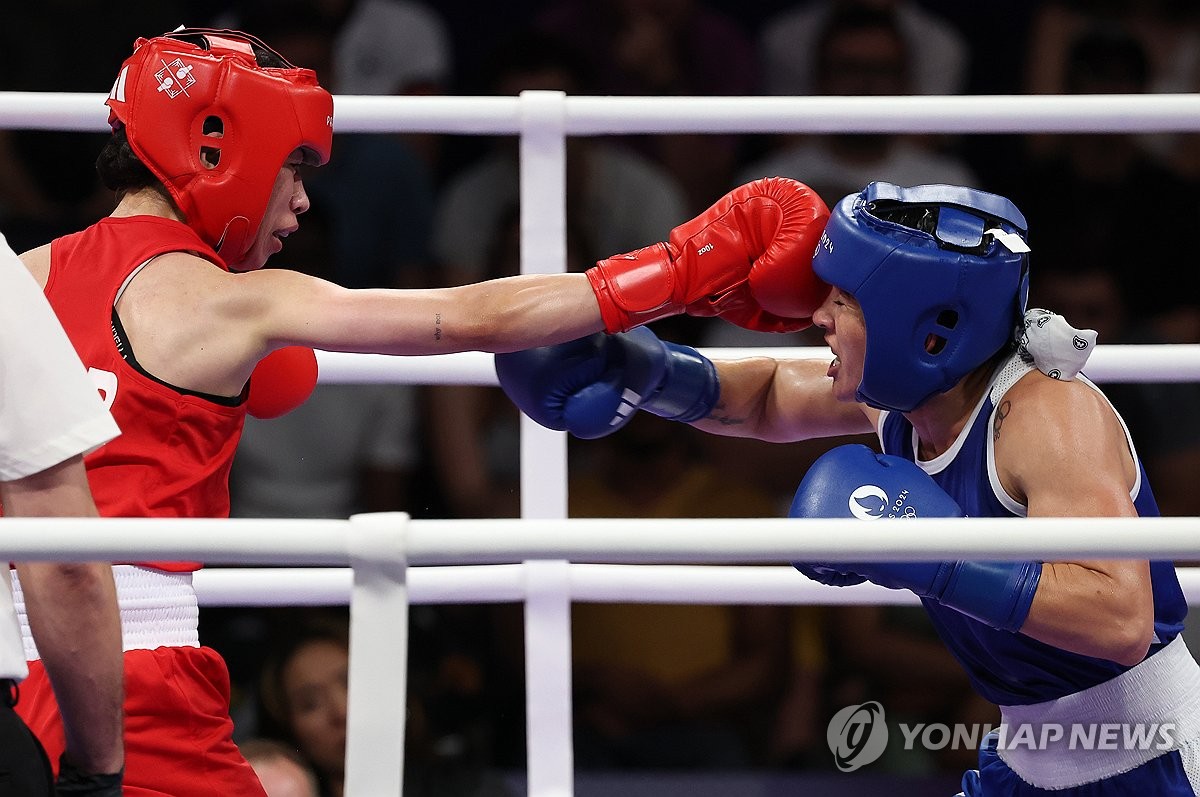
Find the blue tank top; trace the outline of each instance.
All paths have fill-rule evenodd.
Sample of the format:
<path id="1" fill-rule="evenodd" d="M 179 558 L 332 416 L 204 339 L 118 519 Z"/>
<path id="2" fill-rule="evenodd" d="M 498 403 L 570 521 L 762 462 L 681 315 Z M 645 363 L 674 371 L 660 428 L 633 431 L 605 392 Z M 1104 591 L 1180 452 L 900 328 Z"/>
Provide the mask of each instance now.
<path id="1" fill-rule="evenodd" d="M 922 601 L 936 631 L 966 671 L 976 691 L 998 705 L 1023 705 L 1056 699 L 1108 680 L 1129 668 L 1114 662 L 1064 651 L 1021 634 L 998 630 L 929 599 Z M 884 453 L 897 455 L 916 462 L 958 503 L 968 517 L 1022 517 L 1026 510 L 1005 493 L 997 477 L 991 448 L 993 411 L 1008 388 L 1031 368 L 1015 358 L 998 370 L 974 414 L 950 450 L 931 461 L 917 461 L 914 427 L 899 413 L 882 412 L 879 423 L 879 434 Z M 1181 632 L 1187 608 L 1172 562 L 1150 562 L 1155 618 L 1155 635 L 1147 656 L 1153 655 Z M 1140 517 L 1160 515 L 1144 471 L 1130 442 L 1140 476 L 1131 494 Z M 1081 380 L 1099 392 L 1095 385 L 1081 376 Z"/>

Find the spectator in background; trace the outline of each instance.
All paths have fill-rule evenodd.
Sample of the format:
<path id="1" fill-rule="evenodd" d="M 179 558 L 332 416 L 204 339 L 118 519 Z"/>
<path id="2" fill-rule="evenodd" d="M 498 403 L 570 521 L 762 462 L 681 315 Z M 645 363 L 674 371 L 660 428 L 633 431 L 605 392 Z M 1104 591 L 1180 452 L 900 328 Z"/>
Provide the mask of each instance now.
<path id="1" fill-rule="evenodd" d="M 764 761 L 769 737 L 769 724 L 789 660 L 789 607 L 764 605 L 575 604 L 571 610 L 576 722 L 575 755 L 580 768 L 691 769 L 738 769 Z M 631 421 L 622 433 L 574 447 L 587 458 L 572 462 L 569 507 L 570 517 L 775 517 L 780 510 L 770 495 L 751 483 L 713 465 L 682 427 L 643 415 Z"/>
<path id="2" fill-rule="evenodd" d="M 628 251 L 658 237 L 687 217 L 683 194 L 675 180 L 655 163 L 605 139 L 570 137 L 567 141 L 567 216 L 581 220 L 587 240 L 586 263 L 590 264 L 614 251 Z M 444 188 L 437 201 L 432 245 L 443 283 L 455 285 L 479 279 L 487 270 L 490 248 L 499 237 L 501 228 L 519 202 L 519 164 L 516 138 L 495 138 L 492 150 L 457 174 Z M 494 52 L 487 69 L 494 95 L 513 96 L 526 89 L 559 90 L 573 94 L 590 93 L 587 67 L 576 50 L 550 35 L 526 31 L 506 41 Z"/>
<path id="3" fill-rule="evenodd" d="M 489 744 L 482 706 L 486 669 L 468 648 L 488 639 L 488 628 L 452 624 L 460 618 L 453 609 L 464 609 L 474 617 L 469 607 L 456 607 L 438 616 L 428 610 L 435 607 L 414 607 L 410 629 L 409 696 L 405 759 L 405 794 L 414 797 L 493 793 L 496 787 L 482 770 L 487 760 L 483 746 Z M 261 673 L 260 698 L 264 714 L 263 726 L 269 733 L 294 745 L 318 776 L 321 797 L 344 797 L 346 728 L 349 667 L 348 619 L 344 610 L 317 612 L 306 609 L 300 617 L 294 617 L 275 643 Z"/>
<path id="4" fill-rule="evenodd" d="M 1113 0 L 1053 0 L 1038 7 L 1033 16 L 1026 52 L 1024 90 L 1031 94 L 1053 94 L 1076 93 L 1077 71 L 1070 62 L 1073 43 L 1099 29 L 1130 38 L 1140 46 L 1143 75 L 1131 92 L 1185 93 L 1200 90 L 1200 17 L 1194 4 L 1177 0 L 1149 0 L 1137 3 L 1124 3 Z M 1144 133 L 1135 137 L 1159 159 L 1172 160 L 1194 176 L 1200 175 L 1193 133 Z M 1045 133 L 1024 137 L 1030 152 L 1038 157 L 1056 153 L 1065 139 Z M 1113 65 L 1098 65 L 1102 74 L 1109 74 L 1127 62 L 1119 58 Z"/>
<path id="5" fill-rule="evenodd" d="M 703 0 L 616 0 L 600 3 L 583 0 L 555 0 L 537 18 L 537 26 L 557 36 L 589 60 L 597 94 L 645 96 L 741 96 L 761 93 L 752 37 L 737 21 Z M 661 164 L 676 180 L 685 194 L 688 213 L 708 206 L 711 196 L 723 193 L 730 186 L 741 156 L 741 135 L 671 133 L 653 135 L 637 141 L 641 150 Z"/>
<path id="6" fill-rule="evenodd" d="M 322 797 L 341 797 L 344 793 L 347 690 L 348 685 L 349 649 L 348 625 L 339 611 L 328 616 L 314 615 L 295 629 L 292 637 L 273 652 L 262 672 L 260 695 L 266 714 L 265 728 L 294 744 L 315 772 L 320 783 Z"/>
<path id="7" fill-rule="evenodd" d="M 830 135 L 784 137 L 773 151 L 748 166 L 738 177 L 738 181 L 765 175 L 791 176 L 813 187 L 831 207 L 843 197 L 872 181 L 885 181 L 906 186 L 935 183 L 975 185 L 977 179 L 963 160 L 937 150 L 927 138 L 897 134 Z M 912 76 L 918 60 L 894 10 L 863 3 L 838 3 L 823 18 L 810 50 L 814 61 L 814 93 L 822 95 L 877 96 L 913 94 Z"/>
<path id="8" fill-rule="evenodd" d="M 1025 76 L 1027 91 L 1032 94 L 1070 93 L 1068 53 L 1072 42 L 1093 28 L 1102 27 L 1121 30 L 1139 41 L 1147 53 L 1147 78 L 1145 91 L 1158 92 L 1194 91 L 1200 75 L 1200 30 L 1194 4 L 1177 0 L 1147 0 L 1137 3 L 1125 3 L 1118 0 L 1052 0 L 1041 4 L 1035 13 L 1027 50 L 1028 66 Z"/>
<path id="9" fill-rule="evenodd" d="M 970 55 L 962 34 L 950 23 L 913 0 L 814 0 L 785 10 L 765 22 L 759 32 L 758 50 L 762 55 L 762 68 L 766 93 L 779 96 L 823 94 L 819 54 L 821 40 L 831 18 L 849 8 L 866 8 L 893 14 L 905 49 L 910 55 L 906 93 L 926 95 L 946 95 L 962 93 L 966 89 L 970 64 Z"/>
<path id="10" fill-rule="evenodd" d="M 1194 299 L 1200 295 L 1200 272 L 1193 268 L 1178 268 L 1177 240 L 1181 231 L 1193 228 L 1200 216 L 1200 203 L 1194 183 L 1179 176 L 1130 134 L 1085 134 L 1054 136 L 1048 149 L 1040 136 L 1027 137 L 1031 152 L 1026 169 L 1010 171 L 1011 184 L 1001 187 L 1027 210 L 1028 217 L 1042 220 L 1034 242 L 1040 261 L 1061 269 L 1084 263 L 1115 274 L 1132 320 L 1146 329 L 1141 336 L 1176 343 L 1200 341 L 1200 319 Z M 1088 28 L 1070 41 L 1062 58 L 1065 68 L 1063 89 L 1069 94 L 1136 94 L 1149 90 L 1151 65 L 1144 47 L 1135 35 L 1121 28 L 1101 25 Z M 1153 207 L 1153 212 L 1141 214 L 1138 235 L 1130 235 L 1101 211 L 1099 203 L 1113 198 L 1130 207 Z"/>
<path id="11" fill-rule="evenodd" d="M 337 32 L 333 41 L 334 93 L 354 95 L 434 96 L 448 94 L 454 78 L 454 44 L 441 10 L 428 3 L 411 0 L 325 0 L 348 6 L 348 16 Z M 379 182 L 381 175 L 371 171 L 374 159 L 382 155 L 368 141 L 389 140 L 402 143 L 406 154 L 403 158 L 398 151 L 383 162 L 396 161 L 395 168 L 401 169 L 420 191 L 407 190 L 407 204 L 396 207 L 394 217 L 401 225 L 425 231 L 429 228 L 434 184 L 446 169 L 442 134 L 412 132 L 396 134 L 348 135 L 354 148 L 366 150 L 354 158 L 360 172 L 356 186 L 367 187 L 372 176 Z M 422 266 L 428 266 L 427 241 L 414 249 L 411 241 L 394 241 L 410 248 L 394 250 L 420 253 Z M 403 283 L 405 287 L 428 284 L 423 280 L 418 283 Z M 364 226 L 359 232 L 364 234 L 370 229 Z M 391 183 L 385 175 L 382 184 Z"/>
<path id="12" fill-rule="evenodd" d="M 453 57 L 449 34 L 444 21 L 432 7 L 425 3 L 402 0 L 335 0 L 334 4 L 346 6 L 349 13 L 335 34 L 333 47 L 334 85 L 337 93 L 353 95 L 435 95 L 444 93 L 452 77 Z"/>
<path id="13" fill-rule="evenodd" d="M 254 769 L 268 797 L 321 797 L 316 776 L 310 765 L 296 750 L 277 740 L 265 738 L 254 738 L 238 744 L 242 754 Z"/>

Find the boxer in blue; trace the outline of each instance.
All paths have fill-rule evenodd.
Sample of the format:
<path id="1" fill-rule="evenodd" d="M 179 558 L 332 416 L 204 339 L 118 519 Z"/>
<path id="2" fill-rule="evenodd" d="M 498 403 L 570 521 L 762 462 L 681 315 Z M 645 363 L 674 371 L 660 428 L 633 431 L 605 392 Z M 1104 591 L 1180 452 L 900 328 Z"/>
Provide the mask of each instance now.
<path id="1" fill-rule="evenodd" d="M 1012 202 L 992 194 L 955 186 L 900 187 L 876 182 L 836 205 L 811 265 L 830 292 L 813 316 L 835 356 L 832 364 L 761 357 L 713 363 L 691 348 L 660 341 L 645 328 L 496 357 L 501 384 L 520 409 L 544 425 L 588 438 L 615 432 L 639 408 L 710 432 L 784 442 L 875 431 L 883 454 L 858 445 L 835 448 L 815 463 L 797 490 L 791 513 L 795 517 L 984 516 L 1157 516 L 1158 509 L 1125 424 L 1099 389 L 1078 372 L 1096 339 L 1046 312 L 1025 309 L 1029 274 L 1026 220 Z M 980 750 L 980 767 L 963 777 L 964 797 L 1055 795 L 1200 795 L 1200 671 L 1179 635 L 1187 608 L 1170 562 L 1082 560 L 1045 562 L 796 563 L 807 576 L 838 587 L 867 581 L 914 592 L 980 694 L 1001 706 L 1002 728 Z M 1096 742 L 1098 725 L 1154 733 L 1151 744 Z"/>

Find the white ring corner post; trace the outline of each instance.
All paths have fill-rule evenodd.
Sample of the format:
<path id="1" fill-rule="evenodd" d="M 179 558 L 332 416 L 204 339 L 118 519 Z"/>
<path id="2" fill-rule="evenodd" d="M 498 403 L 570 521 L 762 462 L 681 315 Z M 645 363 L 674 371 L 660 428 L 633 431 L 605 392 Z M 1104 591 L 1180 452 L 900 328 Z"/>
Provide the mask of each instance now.
<path id="1" fill-rule="evenodd" d="M 345 780 L 346 795 L 401 796 L 403 781 L 405 725 L 407 717 L 407 664 L 409 603 L 406 542 L 408 514 L 400 512 L 359 514 L 350 517 L 349 554 L 353 577 L 350 601 L 350 641 Z"/>
<path id="2" fill-rule="evenodd" d="M 532 797 L 571 797 L 573 793 L 573 742 L 571 698 L 570 598 L 567 561 L 527 561 L 524 565 L 526 577 L 525 625 L 526 655 L 528 794 Z M 521 93 L 520 187 L 521 273 L 550 273 L 566 271 L 566 96 L 564 92 L 526 91 Z M 522 415 L 520 459 L 522 519 L 565 519 L 567 515 L 567 440 L 564 432 L 547 430 Z"/>

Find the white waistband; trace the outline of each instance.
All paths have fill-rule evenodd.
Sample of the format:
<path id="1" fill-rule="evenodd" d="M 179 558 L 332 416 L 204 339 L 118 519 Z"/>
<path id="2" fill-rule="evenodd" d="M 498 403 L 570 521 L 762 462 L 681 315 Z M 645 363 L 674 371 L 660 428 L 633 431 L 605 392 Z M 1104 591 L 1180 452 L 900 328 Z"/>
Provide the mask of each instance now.
<path id="1" fill-rule="evenodd" d="M 1053 701 L 1023 706 L 1001 706 L 999 757 L 1021 778 L 1034 787 L 1051 790 L 1068 788 L 1102 780 L 1131 770 L 1159 756 L 1200 740 L 1200 669 L 1180 636 L 1154 655 L 1108 681 Z"/>
<path id="2" fill-rule="evenodd" d="M 131 565 L 115 565 L 113 569 L 121 618 L 124 650 L 151 650 L 161 647 L 199 647 L 198 632 L 198 604 L 192 583 L 192 574 L 162 571 Z M 12 573 L 14 602 L 19 618 L 26 659 L 31 662 L 40 658 L 29 628 L 21 586 L 15 569 Z"/>

